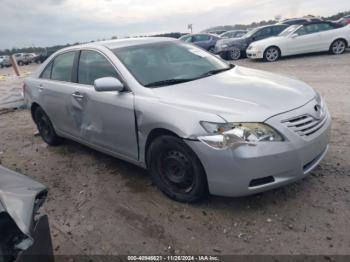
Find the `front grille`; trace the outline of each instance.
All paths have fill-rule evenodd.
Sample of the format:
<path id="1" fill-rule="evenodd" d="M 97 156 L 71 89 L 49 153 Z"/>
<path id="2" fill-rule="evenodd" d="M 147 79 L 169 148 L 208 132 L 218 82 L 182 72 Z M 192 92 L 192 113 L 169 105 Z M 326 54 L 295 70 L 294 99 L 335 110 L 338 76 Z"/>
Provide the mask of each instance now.
<path id="1" fill-rule="evenodd" d="M 286 126 L 301 136 L 309 136 L 315 133 L 322 128 L 325 123 L 327 119 L 327 115 L 320 119 L 318 119 L 310 115 L 306 114 L 307 115 L 304 115 L 292 118 L 282 121 Z"/>

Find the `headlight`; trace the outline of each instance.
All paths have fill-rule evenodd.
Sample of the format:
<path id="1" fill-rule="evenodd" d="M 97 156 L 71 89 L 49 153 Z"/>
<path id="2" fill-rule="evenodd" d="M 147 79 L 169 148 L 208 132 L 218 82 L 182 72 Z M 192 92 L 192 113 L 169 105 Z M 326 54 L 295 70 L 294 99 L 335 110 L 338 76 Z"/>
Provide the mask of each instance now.
<path id="1" fill-rule="evenodd" d="M 236 147 L 243 144 L 248 144 L 253 145 L 258 142 L 276 142 L 284 140 L 281 134 L 268 125 L 261 123 L 221 123 L 201 122 L 202 127 L 210 134 L 206 136 L 199 136 L 198 139 L 202 142 L 211 147 L 218 150 L 222 150 L 233 147 Z"/>
<path id="2" fill-rule="evenodd" d="M 222 48 L 227 48 L 229 46 L 226 44 L 221 45 Z"/>

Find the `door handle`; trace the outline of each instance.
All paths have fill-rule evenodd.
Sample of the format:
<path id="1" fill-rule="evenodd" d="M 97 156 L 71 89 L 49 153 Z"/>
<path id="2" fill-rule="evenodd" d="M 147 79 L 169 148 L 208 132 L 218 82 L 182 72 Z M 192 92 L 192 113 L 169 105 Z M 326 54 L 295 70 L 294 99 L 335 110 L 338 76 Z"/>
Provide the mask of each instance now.
<path id="1" fill-rule="evenodd" d="M 80 94 L 82 93 L 76 92 L 72 94 L 72 98 L 73 97 L 77 99 L 81 99 L 80 100 L 84 98 L 84 95 Z"/>
<path id="2" fill-rule="evenodd" d="M 39 84 L 39 91 L 43 91 L 44 88 L 42 84 Z"/>

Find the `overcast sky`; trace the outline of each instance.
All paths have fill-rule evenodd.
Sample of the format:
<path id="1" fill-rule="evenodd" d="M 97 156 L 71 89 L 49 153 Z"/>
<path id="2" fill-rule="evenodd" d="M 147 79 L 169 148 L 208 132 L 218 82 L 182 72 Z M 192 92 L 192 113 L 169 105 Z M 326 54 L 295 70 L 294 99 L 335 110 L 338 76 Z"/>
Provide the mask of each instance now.
<path id="1" fill-rule="evenodd" d="M 194 31 L 200 31 L 209 27 L 220 25 L 232 25 L 238 23 L 248 23 L 261 20 L 272 19 L 278 14 L 285 18 L 300 16 L 310 14 L 327 16 L 342 11 L 350 11 L 350 0 L 344 0 L 221 0 L 80 0 L 1 0 L 0 33 L 0 49 L 16 47 L 43 46 L 87 41 L 105 38 L 110 38 L 115 35 L 119 37 L 167 32 L 186 32 L 188 23 L 194 23 Z"/>

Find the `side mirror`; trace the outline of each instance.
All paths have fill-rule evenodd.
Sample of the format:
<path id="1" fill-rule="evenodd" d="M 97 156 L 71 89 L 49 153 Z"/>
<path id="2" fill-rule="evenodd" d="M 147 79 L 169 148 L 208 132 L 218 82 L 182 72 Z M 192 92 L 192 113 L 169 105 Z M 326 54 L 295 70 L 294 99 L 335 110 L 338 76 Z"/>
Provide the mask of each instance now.
<path id="1" fill-rule="evenodd" d="M 291 35 L 291 38 L 297 38 L 299 35 L 295 33 Z"/>
<path id="2" fill-rule="evenodd" d="M 105 77 L 97 79 L 94 82 L 94 87 L 97 92 L 103 92 L 116 91 L 120 92 L 124 90 L 124 86 L 117 78 L 111 77 Z"/>

